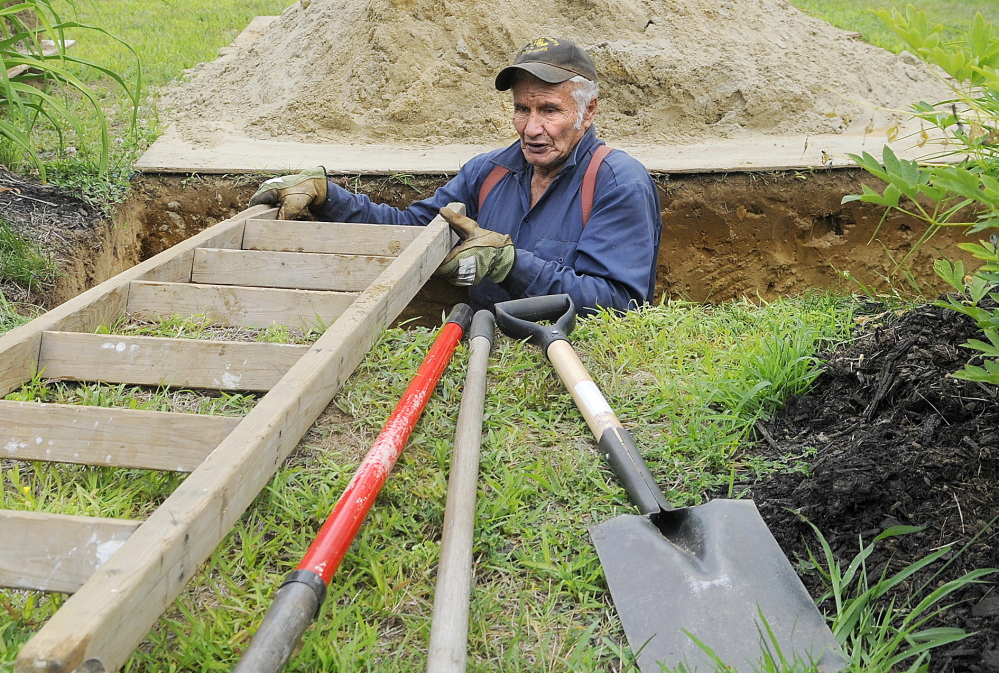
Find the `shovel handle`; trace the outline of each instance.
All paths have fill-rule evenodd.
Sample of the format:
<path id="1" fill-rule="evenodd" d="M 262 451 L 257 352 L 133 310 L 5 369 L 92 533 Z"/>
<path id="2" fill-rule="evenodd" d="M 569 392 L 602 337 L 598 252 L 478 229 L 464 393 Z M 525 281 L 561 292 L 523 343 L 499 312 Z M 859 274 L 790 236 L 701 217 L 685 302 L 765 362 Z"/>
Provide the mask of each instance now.
<path id="1" fill-rule="evenodd" d="M 506 335 L 516 338 L 528 338 L 532 344 L 539 346 L 551 362 L 597 441 L 600 450 L 628 494 L 629 498 L 644 515 L 671 510 L 629 433 L 622 425 L 583 365 L 568 340 L 575 323 L 575 308 L 570 295 L 560 294 L 527 298 L 498 303 L 494 307 L 497 324 Z M 552 325 L 537 324 L 541 320 L 553 321 Z"/>
<path id="2" fill-rule="evenodd" d="M 648 468 L 631 435 L 623 426 L 592 379 L 569 342 L 565 340 L 556 340 L 549 345 L 546 354 L 598 442 L 598 447 L 617 477 L 625 488 L 629 498 L 642 514 L 649 514 L 668 511 L 670 507 Z"/>
<path id="3" fill-rule="evenodd" d="M 495 304 L 496 322 L 504 333 L 513 338 L 521 339 L 528 338 L 531 343 L 541 348 L 544 353 L 554 340 L 565 340 L 574 328 L 576 312 L 570 296 L 566 294 L 558 294 L 518 299 Z M 537 323 L 541 321 L 552 321 L 553 325 L 542 325 Z"/>

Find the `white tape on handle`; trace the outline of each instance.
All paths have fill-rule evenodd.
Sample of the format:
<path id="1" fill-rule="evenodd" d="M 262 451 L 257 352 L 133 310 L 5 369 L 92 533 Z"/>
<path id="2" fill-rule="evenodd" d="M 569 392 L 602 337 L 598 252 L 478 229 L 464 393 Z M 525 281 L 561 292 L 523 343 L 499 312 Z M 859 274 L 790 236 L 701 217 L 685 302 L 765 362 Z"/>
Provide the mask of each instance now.
<path id="1" fill-rule="evenodd" d="M 613 413 L 610 407 L 602 394 L 594 382 L 590 381 L 581 381 L 574 387 L 574 391 L 582 404 L 589 412 L 594 418 L 602 413 Z"/>

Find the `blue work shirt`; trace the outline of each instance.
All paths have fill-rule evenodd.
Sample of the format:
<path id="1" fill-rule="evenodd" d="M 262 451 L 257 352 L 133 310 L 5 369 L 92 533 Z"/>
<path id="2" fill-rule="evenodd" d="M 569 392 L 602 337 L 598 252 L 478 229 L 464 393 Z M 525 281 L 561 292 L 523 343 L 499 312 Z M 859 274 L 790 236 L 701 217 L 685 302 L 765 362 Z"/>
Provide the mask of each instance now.
<path id="1" fill-rule="evenodd" d="M 319 219 L 330 221 L 426 225 L 451 201 L 465 203 L 467 214 L 483 228 L 512 236 L 516 249 L 515 264 L 506 279 L 499 285 L 488 279 L 468 290 L 473 308 L 490 308 L 495 303 L 509 299 L 563 293 L 569 294 L 580 312 L 586 315 L 599 307 L 626 310 L 653 299 L 661 225 L 660 207 L 656 187 L 643 164 L 619 149 L 607 155 L 598 172 L 591 215 L 583 229 L 581 188 L 584 174 L 594 150 L 602 144 L 591 125 L 543 196 L 531 207 L 531 181 L 534 168 L 525 160 L 519 141 L 505 148 L 476 156 L 430 198 L 414 203 L 404 210 L 373 202 L 364 194 L 353 194 L 330 182 L 326 203 L 314 212 Z M 479 213 L 478 203 L 481 186 L 497 164 L 511 171 L 494 186 Z"/>

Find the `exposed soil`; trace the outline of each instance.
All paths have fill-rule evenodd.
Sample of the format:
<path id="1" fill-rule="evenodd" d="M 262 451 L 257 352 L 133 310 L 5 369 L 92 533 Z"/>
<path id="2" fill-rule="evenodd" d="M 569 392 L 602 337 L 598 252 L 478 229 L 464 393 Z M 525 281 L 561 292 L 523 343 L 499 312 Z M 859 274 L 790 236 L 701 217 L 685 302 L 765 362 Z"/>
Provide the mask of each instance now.
<path id="1" fill-rule="evenodd" d="M 768 456 L 801 455 L 814 448 L 809 475 L 780 473 L 748 489 L 781 546 L 790 557 L 807 558 L 806 543 L 821 555 L 816 538 L 796 514 L 806 517 L 819 528 L 844 566 L 857 554 L 859 537 L 867 544 L 884 529 L 901 524 L 923 527 L 923 531 L 881 541 L 868 561 L 869 577 L 878 578 L 883 570 L 891 574 L 946 545 L 953 545 L 949 566 L 935 578 L 923 572 L 904 584 L 896 599 L 896 606 L 927 580 L 931 589 L 977 568 L 999 568 L 999 464 L 999 388 L 951 377 L 976 352 L 960 346 L 970 338 L 983 338 L 972 320 L 949 309 L 927 305 L 898 317 L 889 313 L 872 318 L 853 340 L 829 355 L 827 368 L 811 394 L 794 398 L 766 426 L 772 439 L 759 445 Z M 956 626 L 978 634 L 934 654 L 932 671 L 999 671 L 999 575 L 954 594 L 961 602 L 927 626 Z M 814 596 L 822 591 L 815 574 L 804 577 Z"/>
<path id="2" fill-rule="evenodd" d="M 136 254 L 97 208 L 63 189 L 12 173 L 0 166 L 0 218 L 17 234 L 36 245 L 42 252 L 56 261 L 61 273 L 56 281 L 46 286 L 27 288 L 0 279 L 0 289 L 8 301 L 16 303 L 37 303 L 50 307 L 91 287 L 121 270 L 116 264 L 131 266 L 138 262 Z"/>
<path id="3" fill-rule="evenodd" d="M 843 194 L 860 192 L 862 183 L 878 186 L 865 172 L 850 170 L 827 170 L 808 173 L 656 175 L 662 205 L 663 231 L 658 270 L 657 296 L 715 302 L 744 297 L 769 299 L 814 288 L 830 288 L 850 292 L 862 285 L 885 289 L 898 261 L 910 253 L 925 230 L 920 223 L 893 213 L 881 226 L 879 209 L 857 202 L 840 204 Z M 87 203 L 61 189 L 2 172 L 0 185 L 16 186 L 22 194 L 0 193 L 0 215 L 58 260 L 66 273 L 51 287 L 37 289 L 32 297 L 14 288 L 4 289 L 8 300 L 28 300 L 51 307 L 218 222 L 243 210 L 261 178 L 250 176 L 189 176 L 141 175 L 133 181 L 131 195 L 110 222 Z M 337 179 L 342 186 L 368 194 L 373 200 L 401 207 L 429 195 L 447 180 L 447 176 L 341 176 Z M 932 261 L 940 257 L 963 257 L 968 265 L 975 262 L 955 248 L 957 242 L 969 240 L 960 229 L 951 228 L 939 233 L 915 252 L 910 263 L 916 280 L 928 290 L 942 290 L 932 271 Z M 434 324 L 465 292 L 433 279 L 418 295 L 402 319 L 423 316 L 423 324 Z"/>

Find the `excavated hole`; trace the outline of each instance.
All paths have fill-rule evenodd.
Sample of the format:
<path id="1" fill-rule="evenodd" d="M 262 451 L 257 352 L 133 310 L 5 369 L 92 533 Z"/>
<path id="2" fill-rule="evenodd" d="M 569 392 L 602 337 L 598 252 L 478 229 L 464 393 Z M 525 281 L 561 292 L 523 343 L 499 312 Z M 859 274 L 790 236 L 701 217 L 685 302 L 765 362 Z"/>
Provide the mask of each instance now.
<path id="1" fill-rule="evenodd" d="M 926 228 L 916 220 L 894 214 L 881 223 L 881 210 L 859 202 L 840 204 L 843 194 L 858 193 L 864 181 L 877 189 L 877 182 L 861 171 L 831 170 L 811 172 L 657 175 L 663 216 L 663 233 L 659 260 L 657 294 L 671 298 L 714 303 L 741 297 L 769 299 L 820 287 L 856 293 L 862 285 L 886 290 L 897 261 L 908 255 Z M 42 298 L 49 308 L 214 224 L 240 212 L 262 178 L 243 176 L 201 176 L 145 175 L 135 179 L 131 197 L 118 210 L 113 226 L 95 228 L 94 239 L 63 263 L 67 274 Z M 427 196 L 447 181 L 445 176 L 403 176 L 344 176 L 337 179 L 346 188 L 367 193 L 372 199 L 402 207 Z M 956 243 L 969 239 L 957 228 L 940 232 L 910 257 L 915 280 L 928 292 L 942 289 L 932 272 L 932 262 L 939 257 L 961 258 Z M 454 303 L 463 299 L 464 291 L 432 279 L 420 292 L 399 320 L 418 318 L 421 324 L 435 324 Z"/>

